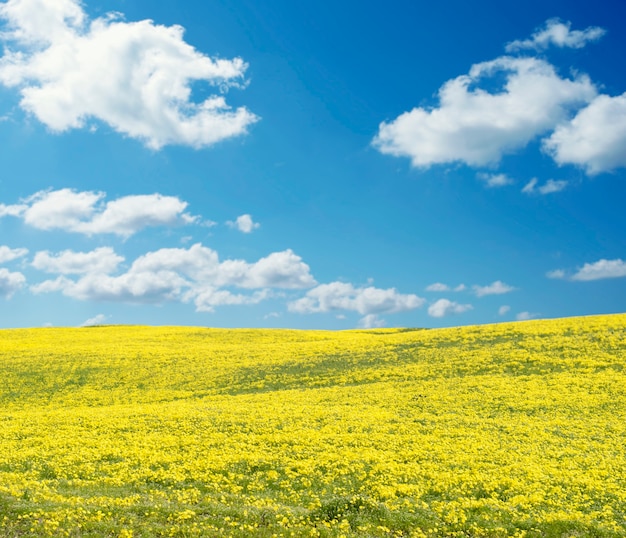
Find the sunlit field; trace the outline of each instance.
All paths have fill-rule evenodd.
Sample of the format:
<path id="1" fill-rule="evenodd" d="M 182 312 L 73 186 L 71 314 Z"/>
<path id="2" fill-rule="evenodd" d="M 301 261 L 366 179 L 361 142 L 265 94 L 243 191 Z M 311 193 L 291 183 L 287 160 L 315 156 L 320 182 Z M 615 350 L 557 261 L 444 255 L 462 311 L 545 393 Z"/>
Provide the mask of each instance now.
<path id="1" fill-rule="evenodd" d="M 34 536 L 187 537 L 195 536 L 548 537 L 626 537 L 626 314 L 431 330 L 293 331 L 116 326 L 68 329 L 2 330 L 0 339 L 0 537 Z"/>

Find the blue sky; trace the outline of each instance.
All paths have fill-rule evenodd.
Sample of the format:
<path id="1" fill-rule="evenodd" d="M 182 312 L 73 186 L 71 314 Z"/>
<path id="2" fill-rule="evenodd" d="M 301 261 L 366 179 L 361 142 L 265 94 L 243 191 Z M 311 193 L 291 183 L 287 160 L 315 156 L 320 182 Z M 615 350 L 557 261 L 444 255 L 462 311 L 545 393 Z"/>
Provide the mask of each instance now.
<path id="1" fill-rule="evenodd" d="M 101 323 L 346 329 L 383 326 L 434 327 L 626 311 L 626 71 L 624 67 L 626 5 L 613 1 L 443 2 L 264 2 L 241 1 L 181 2 L 106 0 L 11 0 L 0 3 L 2 52 L 0 72 L 0 327 L 75 326 Z"/>

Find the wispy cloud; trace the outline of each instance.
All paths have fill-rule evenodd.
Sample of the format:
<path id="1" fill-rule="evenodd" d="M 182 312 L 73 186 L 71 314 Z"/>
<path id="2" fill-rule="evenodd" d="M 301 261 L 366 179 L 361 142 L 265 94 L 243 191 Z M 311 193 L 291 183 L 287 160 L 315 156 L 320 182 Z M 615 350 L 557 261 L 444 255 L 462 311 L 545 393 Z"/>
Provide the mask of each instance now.
<path id="1" fill-rule="evenodd" d="M 519 321 L 524 321 L 533 319 L 539 316 L 539 314 L 526 311 L 525 311 L 518 313 L 516 316 L 516 320 Z"/>
<path id="2" fill-rule="evenodd" d="M 21 95 L 20 106 L 52 130 L 58 132 L 89 126 L 89 120 L 100 120 L 122 134 L 141 140 L 150 148 L 157 149 L 169 144 L 181 144 L 196 147 L 208 146 L 224 139 L 243 134 L 259 118 L 244 107 L 232 109 L 227 105 L 223 94 L 228 88 L 245 86 L 244 75 L 248 65 L 240 58 L 226 59 L 208 57 L 183 40 L 183 27 L 158 25 L 149 20 L 125 22 L 120 14 L 110 14 L 90 21 L 78 0 L 43 2 L 36 0 L 11 0 L 0 5 L 0 15 L 7 23 L 9 30 L 1 35 L 5 42 L 5 54 L 0 60 L 0 84 L 18 89 Z M 204 81 L 218 90 L 202 102 L 192 101 L 191 86 L 196 81 Z"/>
<path id="3" fill-rule="evenodd" d="M 0 263 L 4 263 L 26 256 L 28 253 L 28 249 L 24 248 L 16 248 L 14 249 L 4 245 L 0 247 Z"/>
<path id="4" fill-rule="evenodd" d="M 505 294 L 511 292 L 515 290 L 515 288 L 502 282 L 498 280 L 489 285 L 485 286 L 474 285 L 473 288 L 474 292 L 477 297 L 481 297 L 489 295 L 498 295 Z"/>
<path id="5" fill-rule="evenodd" d="M 602 28 L 598 27 L 589 27 L 584 30 L 571 30 L 571 23 L 562 21 L 557 18 L 547 20 L 544 27 L 538 30 L 528 39 L 513 41 L 507 44 L 505 48 L 507 52 L 514 52 L 526 49 L 542 50 L 547 48 L 552 45 L 562 48 L 581 48 L 585 46 L 590 42 L 596 41 L 605 35 L 606 31 Z"/>
<path id="6" fill-rule="evenodd" d="M 502 173 L 495 174 L 481 173 L 477 174 L 478 179 L 482 181 L 489 188 L 496 188 L 505 186 L 510 185 L 515 183 L 513 179 Z"/>
<path id="7" fill-rule="evenodd" d="M 99 314 L 97 315 L 88 319 L 81 324 L 80 327 L 89 327 L 98 325 L 102 325 L 108 318 L 109 317 L 103 314 Z"/>
<path id="8" fill-rule="evenodd" d="M 533 178 L 522 188 L 522 192 L 526 194 L 537 194 L 545 195 L 562 191 L 567 187 L 568 183 L 566 180 L 558 180 L 550 179 L 544 184 L 538 187 L 538 178 Z"/>

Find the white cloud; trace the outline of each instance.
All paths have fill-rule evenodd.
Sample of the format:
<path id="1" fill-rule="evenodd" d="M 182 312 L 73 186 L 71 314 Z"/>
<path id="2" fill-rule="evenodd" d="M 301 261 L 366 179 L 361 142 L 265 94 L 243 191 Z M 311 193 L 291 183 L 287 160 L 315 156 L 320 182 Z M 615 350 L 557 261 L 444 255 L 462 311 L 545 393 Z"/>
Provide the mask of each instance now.
<path id="1" fill-rule="evenodd" d="M 620 259 L 608 260 L 602 259 L 594 263 L 585 263 L 582 268 L 577 271 L 571 278 L 571 280 L 580 281 L 588 281 L 602 279 L 626 277 L 626 262 Z"/>
<path id="2" fill-rule="evenodd" d="M 216 306 L 233 305 L 256 304 L 270 297 L 272 293 L 268 290 L 262 290 L 255 292 L 251 295 L 239 294 L 234 294 L 227 290 L 212 288 L 214 287 L 205 287 L 200 290 L 192 292 L 192 295 L 195 295 L 194 302 L 197 312 L 213 312 Z"/>
<path id="3" fill-rule="evenodd" d="M 158 304 L 179 299 L 182 295 L 183 290 L 191 284 L 176 273 L 170 271 L 150 272 L 140 272 L 130 271 L 118 276 L 94 273 L 89 273 L 74 281 L 63 276 L 31 286 L 31 290 L 35 293 L 61 292 L 65 295 L 79 300 L 116 301 L 136 303 L 154 303 Z"/>
<path id="4" fill-rule="evenodd" d="M 537 178 L 533 178 L 523 187 L 521 192 L 528 194 L 531 194 L 535 192 L 537 184 L 538 184 L 538 180 Z"/>
<path id="5" fill-rule="evenodd" d="M 514 181 L 505 174 L 502 173 L 498 174 L 494 174 L 480 173 L 476 175 L 481 181 L 485 182 L 486 186 L 490 188 L 494 188 L 506 186 L 514 183 Z"/>
<path id="6" fill-rule="evenodd" d="M 24 275 L 18 272 L 12 272 L 4 268 L 0 268 L 0 297 L 11 298 L 13 294 L 23 287 L 26 281 Z"/>
<path id="7" fill-rule="evenodd" d="M 425 287 L 426 291 L 433 292 L 447 292 L 451 291 L 458 292 L 463 291 L 467 288 L 464 284 L 458 284 L 455 288 L 451 288 L 446 284 L 438 282 Z"/>
<path id="8" fill-rule="evenodd" d="M 540 194 L 544 195 L 552 193 L 559 192 L 565 189 L 568 183 L 566 180 L 559 180 L 549 179 L 545 184 L 538 188 Z"/>
<path id="9" fill-rule="evenodd" d="M 580 111 L 571 121 L 558 126 L 549 138 L 543 141 L 544 150 L 551 155 L 558 164 L 573 164 L 583 167 L 589 175 L 593 175 L 626 166 L 626 93 L 616 97 L 611 97 L 607 95 L 599 95 L 585 108 Z"/>
<path id="10" fill-rule="evenodd" d="M 426 291 L 435 292 L 445 292 L 450 290 L 449 286 L 445 284 L 437 282 L 426 287 Z"/>
<path id="11" fill-rule="evenodd" d="M 79 326 L 84 327 L 89 327 L 98 325 L 102 325 L 107 319 L 107 316 L 102 314 L 98 314 L 98 315 L 88 319 Z"/>
<path id="12" fill-rule="evenodd" d="M 191 94 L 191 84 L 200 80 L 224 93 L 230 87 L 245 87 L 244 74 L 248 65 L 240 58 L 228 59 L 213 59 L 199 52 L 183 40 L 183 27 L 158 25 L 150 20 L 124 22 L 119 15 L 112 14 L 89 21 L 78 0 L 10 0 L 0 5 L 0 16 L 7 21 L 10 31 L 1 35 L 13 48 L 7 48 L 0 62 L 0 84 L 18 88 L 22 98 L 19 105 L 56 133 L 87 126 L 90 119 L 100 120 L 118 132 L 142 141 L 151 148 L 158 149 L 167 144 L 181 144 L 196 147 L 207 146 L 227 138 L 243 134 L 258 118 L 243 106 L 233 110 L 227 105 L 223 95 L 215 93 L 201 102 L 193 102 Z"/>
<path id="13" fill-rule="evenodd" d="M 18 204 L 10 205 L 0 204 L 0 218 L 7 216 L 11 216 L 18 217 L 22 215 L 28 206 L 22 204 Z"/>
<path id="14" fill-rule="evenodd" d="M 23 248 L 19 248 L 13 249 L 7 246 L 0 246 L 0 263 L 5 263 L 24 256 L 28 253 L 28 249 Z"/>
<path id="15" fill-rule="evenodd" d="M 526 311 L 525 311 L 518 313 L 516 316 L 516 320 L 519 321 L 523 321 L 530 320 L 535 318 L 540 314 L 533 313 Z"/>
<path id="16" fill-rule="evenodd" d="M 469 304 L 461 304 L 445 299 L 440 299 L 429 306 L 428 313 L 431 317 L 440 318 L 448 315 L 463 313 L 474 308 Z"/>
<path id="17" fill-rule="evenodd" d="M 591 41 L 595 41 L 602 37 L 607 31 L 599 27 L 589 27 L 584 30 L 571 30 L 571 22 L 562 22 L 557 17 L 546 21 L 544 28 L 533 33 L 530 39 L 522 40 L 516 40 L 506 45 L 506 52 L 512 52 L 524 49 L 531 49 L 540 50 L 545 49 L 552 45 L 562 48 L 581 48 Z"/>
<path id="18" fill-rule="evenodd" d="M 359 327 L 367 329 L 374 328 L 380 328 L 385 326 L 386 324 L 385 320 L 380 318 L 375 314 L 368 314 L 359 320 Z"/>
<path id="19" fill-rule="evenodd" d="M 89 252 L 75 252 L 70 250 L 66 250 L 56 255 L 52 254 L 48 251 L 37 252 L 32 262 L 32 266 L 40 270 L 51 273 L 64 274 L 73 274 L 96 273 L 108 274 L 116 270 L 118 265 L 125 259 L 121 256 L 117 255 L 111 247 L 101 247 Z"/>
<path id="20" fill-rule="evenodd" d="M 105 193 L 88 191 L 78 192 L 67 188 L 54 191 L 39 191 L 25 200 L 23 204 L 8 206 L 4 214 L 23 218 L 25 223 L 37 229 L 46 230 L 60 229 L 70 232 L 81 233 L 86 235 L 103 234 L 115 234 L 126 238 L 147 227 L 183 225 L 197 222 L 198 218 L 184 212 L 188 204 L 175 196 L 165 196 L 157 193 L 146 195 L 130 195 L 104 203 Z"/>
<path id="21" fill-rule="evenodd" d="M 261 224 L 253 222 L 251 215 L 245 214 L 240 216 L 234 221 L 228 221 L 227 224 L 231 227 L 236 229 L 244 233 L 251 233 L 255 229 L 259 228 Z"/>
<path id="22" fill-rule="evenodd" d="M 516 289 L 498 280 L 489 285 L 485 286 L 480 286 L 476 285 L 472 286 L 477 297 L 481 297 L 489 295 L 496 295 L 508 293 Z"/>
<path id="23" fill-rule="evenodd" d="M 538 182 L 538 178 L 533 178 L 523 187 L 521 192 L 528 194 L 537 194 L 545 195 L 553 193 L 562 191 L 567 187 L 568 183 L 566 180 L 558 180 L 550 179 L 546 181 L 547 182 L 537 188 Z"/>
<path id="24" fill-rule="evenodd" d="M 561 78 L 550 63 L 537 58 L 519 58 L 503 56 L 492 61 L 475 64 L 469 73 L 446 82 L 439 91 L 439 107 L 431 109 L 415 108 L 390 122 L 382 122 L 373 143 L 382 153 L 411 158 L 414 167 L 426 167 L 436 164 L 462 162 L 472 166 L 481 166 L 498 162 L 503 155 L 524 147 L 534 138 L 552 129 L 568 117 L 570 109 L 590 102 L 596 96 L 596 89 L 587 76 L 581 75 L 573 79 Z M 479 84 L 502 76 L 506 77 L 503 89 L 493 93 L 481 88 Z"/>
<path id="25" fill-rule="evenodd" d="M 510 306 L 508 305 L 504 305 L 499 308 L 498 313 L 501 317 L 502 316 L 506 314 L 510 311 Z"/>
<path id="26" fill-rule="evenodd" d="M 371 287 L 355 288 L 351 283 L 333 282 L 328 284 L 322 284 L 308 291 L 306 296 L 287 304 L 290 311 L 304 314 L 326 312 L 338 310 L 355 311 L 363 315 L 400 312 L 414 309 L 423 305 L 425 300 L 413 294 L 399 294 L 395 288 L 385 289 Z"/>

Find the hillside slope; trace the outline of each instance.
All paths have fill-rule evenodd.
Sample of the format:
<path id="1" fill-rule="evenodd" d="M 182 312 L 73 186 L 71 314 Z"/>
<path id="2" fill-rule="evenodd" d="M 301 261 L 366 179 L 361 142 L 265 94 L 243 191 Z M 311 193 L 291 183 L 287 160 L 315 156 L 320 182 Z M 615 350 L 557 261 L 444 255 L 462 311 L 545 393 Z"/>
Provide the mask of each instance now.
<path id="1" fill-rule="evenodd" d="M 73 329 L 3 330 L 0 334 L 0 534 L 10 536 L 626 536 L 626 314 L 432 330 L 302 331 L 113 326 Z"/>

